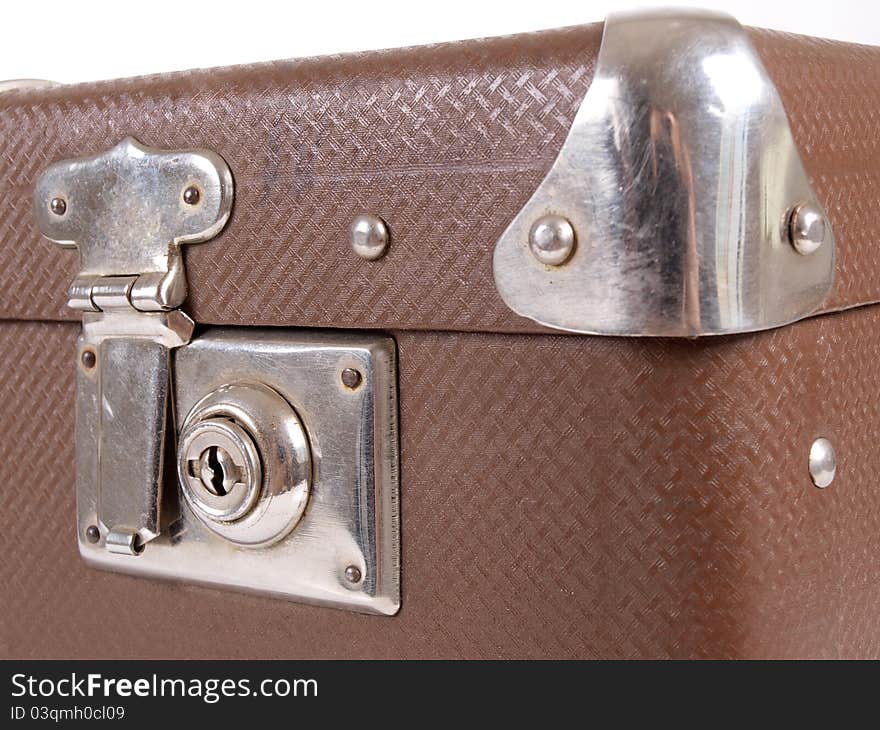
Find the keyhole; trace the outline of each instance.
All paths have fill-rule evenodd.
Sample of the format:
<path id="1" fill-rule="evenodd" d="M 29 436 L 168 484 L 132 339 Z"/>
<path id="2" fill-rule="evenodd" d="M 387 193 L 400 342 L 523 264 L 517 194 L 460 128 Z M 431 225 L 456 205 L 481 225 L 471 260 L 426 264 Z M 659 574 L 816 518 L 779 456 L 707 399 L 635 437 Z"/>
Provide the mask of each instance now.
<path id="1" fill-rule="evenodd" d="M 205 489 L 214 495 L 220 497 L 227 496 L 235 485 L 243 478 L 240 468 L 236 465 L 227 451 L 219 446 L 210 446 L 203 451 L 197 460 L 190 460 L 188 468 L 190 475 L 200 480 Z"/>
<path id="2" fill-rule="evenodd" d="M 208 449 L 207 460 L 207 464 L 211 474 L 210 481 L 210 485 L 206 484 L 212 492 L 219 496 L 224 496 L 229 493 L 224 484 L 225 478 L 225 473 L 223 465 L 218 457 L 218 447 L 214 446 Z"/>

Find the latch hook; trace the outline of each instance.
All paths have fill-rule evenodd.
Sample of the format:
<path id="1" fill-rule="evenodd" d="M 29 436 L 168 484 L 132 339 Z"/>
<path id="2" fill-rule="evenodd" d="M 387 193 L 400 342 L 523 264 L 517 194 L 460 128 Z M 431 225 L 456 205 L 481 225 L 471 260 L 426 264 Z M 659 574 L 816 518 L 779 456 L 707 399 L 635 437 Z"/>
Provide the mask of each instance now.
<path id="1" fill-rule="evenodd" d="M 68 305 L 83 312 L 83 331 L 78 343 L 77 404 L 77 476 L 78 512 L 95 515 L 95 524 L 109 552 L 135 554 L 160 533 L 165 438 L 172 420 L 170 350 L 190 342 L 194 324 L 179 308 L 188 293 L 181 244 L 204 242 L 221 232 L 232 210 L 233 180 L 229 167 L 219 155 L 207 150 L 160 150 L 143 146 L 129 137 L 110 150 L 95 156 L 56 163 L 43 172 L 35 188 L 34 206 L 41 233 L 56 244 L 80 249 L 80 270 L 70 287 Z M 89 504 L 82 495 L 95 494 Z M 97 489 L 83 489 L 84 484 L 97 485 Z"/>

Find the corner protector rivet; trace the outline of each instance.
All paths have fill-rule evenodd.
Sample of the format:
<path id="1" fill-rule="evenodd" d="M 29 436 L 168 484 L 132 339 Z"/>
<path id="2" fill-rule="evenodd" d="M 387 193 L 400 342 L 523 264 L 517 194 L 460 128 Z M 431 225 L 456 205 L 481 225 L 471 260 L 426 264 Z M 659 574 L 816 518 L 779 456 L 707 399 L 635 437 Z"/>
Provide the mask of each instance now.
<path id="1" fill-rule="evenodd" d="M 558 266 L 566 262 L 572 254 L 575 246 L 575 233 L 572 225 L 568 219 L 558 215 L 553 214 L 543 216 L 536 220 L 529 231 L 529 246 L 532 253 L 540 263 L 551 266 Z"/>
<path id="2" fill-rule="evenodd" d="M 362 578 L 362 572 L 357 566 L 353 565 L 349 565 L 344 572 L 345 579 L 351 584 L 355 584 L 360 582 Z"/>
<path id="3" fill-rule="evenodd" d="M 342 371 L 341 378 L 342 382 L 348 389 L 355 389 L 360 385 L 362 378 L 361 372 L 353 368 L 346 368 Z"/>
<path id="4" fill-rule="evenodd" d="M 100 541 L 100 531 L 96 525 L 91 525 L 86 528 L 85 532 L 85 536 L 88 542 L 94 544 Z"/>
<path id="5" fill-rule="evenodd" d="M 191 206 L 198 204 L 201 195 L 198 187 L 191 185 L 183 189 L 182 198 L 184 203 Z"/>
<path id="6" fill-rule="evenodd" d="M 66 200 L 62 197 L 55 197 L 51 199 L 49 206 L 51 212 L 56 215 L 61 216 L 65 214 L 67 209 L 67 205 Z"/>
<path id="7" fill-rule="evenodd" d="M 826 240 L 828 227 L 827 221 L 822 210 L 815 203 L 803 203 L 794 207 L 790 215 L 788 230 L 789 240 L 794 249 L 801 255 L 808 255 L 813 253 L 821 247 Z"/>
<path id="8" fill-rule="evenodd" d="M 823 489 L 829 486 L 834 481 L 836 470 L 836 454 L 830 441 L 825 438 L 817 438 L 811 445 L 809 456 L 809 469 L 812 480 L 816 487 Z"/>
<path id="9" fill-rule="evenodd" d="M 386 224 L 380 217 L 369 214 L 363 214 L 355 218 L 350 227 L 351 246 L 355 253 L 361 258 L 372 261 L 380 258 L 385 254 L 389 240 L 389 232 Z"/>
<path id="10" fill-rule="evenodd" d="M 94 368 L 97 362 L 96 353 L 91 349 L 84 349 L 81 354 L 81 363 L 85 369 L 90 370 Z"/>

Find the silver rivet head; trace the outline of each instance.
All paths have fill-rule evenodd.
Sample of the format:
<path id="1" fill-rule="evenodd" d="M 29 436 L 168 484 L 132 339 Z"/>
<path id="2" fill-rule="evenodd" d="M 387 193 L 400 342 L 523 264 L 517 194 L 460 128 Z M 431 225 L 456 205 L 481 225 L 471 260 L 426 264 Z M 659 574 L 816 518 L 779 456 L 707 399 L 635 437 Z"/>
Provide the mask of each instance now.
<path id="1" fill-rule="evenodd" d="M 82 351 L 80 359 L 83 367 L 87 370 L 91 370 L 97 365 L 97 357 L 94 350 L 87 348 Z"/>
<path id="2" fill-rule="evenodd" d="M 93 544 L 97 543 L 100 539 L 100 533 L 99 528 L 95 525 L 91 525 L 86 528 L 85 535 L 88 542 Z"/>
<path id="3" fill-rule="evenodd" d="M 191 206 L 198 205 L 201 195 L 198 187 L 192 185 L 185 188 L 182 194 L 182 198 L 184 203 Z"/>
<path id="4" fill-rule="evenodd" d="M 341 380 L 345 386 L 350 389 L 354 389 L 358 387 L 362 380 L 362 376 L 360 372 L 353 368 L 346 368 L 342 371 Z"/>
<path id="5" fill-rule="evenodd" d="M 383 220 L 377 216 L 368 214 L 357 216 L 352 223 L 350 231 L 352 248 L 357 255 L 367 260 L 375 260 L 380 258 L 385 254 L 389 240 L 388 228 Z"/>
<path id="6" fill-rule="evenodd" d="M 575 232 L 570 222 L 562 216 L 554 215 L 546 215 L 535 221 L 530 230 L 529 237 L 529 247 L 536 259 L 545 265 L 558 266 L 566 262 L 572 254 L 575 246 Z"/>
<path id="7" fill-rule="evenodd" d="M 362 577 L 362 572 L 356 565 L 350 565 L 346 567 L 344 573 L 345 579 L 352 584 L 356 584 L 360 582 Z"/>
<path id="8" fill-rule="evenodd" d="M 51 199 L 49 207 L 51 212 L 56 215 L 62 216 L 66 213 L 67 207 L 66 200 L 62 197 L 55 197 Z"/>
<path id="9" fill-rule="evenodd" d="M 816 438 L 811 447 L 809 457 L 809 469 L 812 480 L 816 487 L 824 489 L 832 483 L 836 472 L 836 457 L 834 449 L 830 441 L 825 438 Z"/>
<path id="10" fill-rule="evenodd" d="M 804 203 L 795 207 L 791 214 L 789 225 L 789 236 L 791 244 L 799 254 L 808 255 L 819 249 L 825 242 L 827 235 L 828 225 L 824 214 L 818 206 L 812 203 Z"/>

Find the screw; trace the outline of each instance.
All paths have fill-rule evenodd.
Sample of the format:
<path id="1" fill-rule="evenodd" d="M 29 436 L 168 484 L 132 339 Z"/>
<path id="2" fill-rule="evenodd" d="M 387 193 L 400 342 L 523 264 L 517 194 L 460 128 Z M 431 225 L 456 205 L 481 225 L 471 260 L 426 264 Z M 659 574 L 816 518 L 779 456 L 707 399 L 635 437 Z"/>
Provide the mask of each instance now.
<path id="1" fill-rule="evenodd" d="M 362 578 L 362 574 L 360 569 L 354 565 L 349 565 L 344 572 L 345 578 L 349 583 L 356 584 L 360 582 Z"/>
<path id="2" fill-rule="evenodd" d="M 191 185 L 184 189 L 182 196 L 182 198 L 185 204 L 193 206 L 199 203 L 200 197 L 200 190 L 195 186 Z"/>
<path id="3" fill-rule="evenodd" d="M 809 457 L 809 469 L 811 477 L 816 487 L 823 489 L 829 486 L 834 479 L 836 472 L 836 454 L 830 441 L 825 438 L 817 438 L 811 446 Z"/>
<path id="4" fill-rule="evenodd" d="M 367 260 L 375 260 L 380 258 L 385 254 L 389 240 L 388 228 L 383 220 L 377 216 L 369 214 L 357 216 L 352 223 L 350 231 L 352 248 L 357 255 Z"/>
<path id="5" fill-rule="evenodd" d="M 97 359 L 96 354 L 93 350 L 89 349 L 83 349 L 81 356 L 81 362 L 84 368 L 88 370 L 93 369 L 96 365 Z"/>
<path id="6" fill-rule="evenodd" d="M 93 544 L 98 542 L 100 539 L 100 532 L 97 526 L 93 525 L 89 525 L 85 531 L 85 536 L 88 542 Z"/>
<path id="7" fill-rule="evenodd" d="M 813 203 L 802 203 L 794 208 L 790 214 L 788 235 L 790 243 L 800 255 L 809 255 L 819 249 L 825 241 L 827 234 L 827 221 L 821 209 Z"/>
<path id="8" fill-rule="evenodd" d="M 345 386 L 350 389 L 354 389 L 358 387 L 362 380 L 362 375 L 358 370 L 351 368 L 347 368 L 342 371 L 341 378 L 342 381 Z"/>
<path id="9" fill-rule="evenodd" d="M 67 206 L 65 199 L 62 197 L 53 197 L 50 202 L 50 209 L 52 213 L 59 216 L 63 216 L 66 212 Z"/>
<path id="10" fill-rule="evenodd" d="M 557 215 L 546 215 L 535 221 L 530 230 L 529 237 L 529 246 L 536 259 L 545 265 L 558 266 L 566 262 L 572 254 L 575 244 L 575 232 L 570 222 L 564 217 Z"/>

